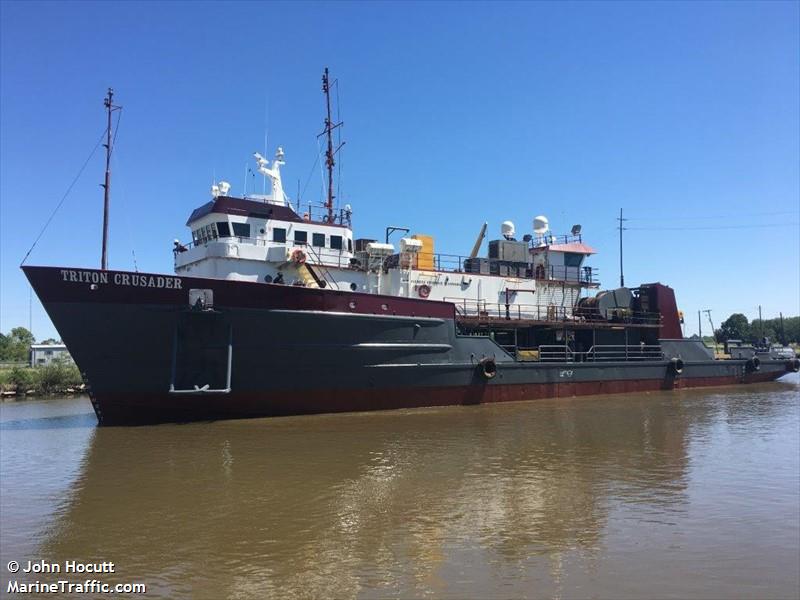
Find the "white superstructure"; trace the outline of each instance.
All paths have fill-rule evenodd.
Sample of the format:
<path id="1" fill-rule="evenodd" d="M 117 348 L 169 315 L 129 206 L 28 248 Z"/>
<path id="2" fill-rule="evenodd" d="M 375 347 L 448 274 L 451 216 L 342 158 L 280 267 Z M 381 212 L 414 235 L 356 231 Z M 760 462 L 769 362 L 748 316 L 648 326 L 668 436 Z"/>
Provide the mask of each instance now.
<path id="1" fill-rule="evenodd" d="M 271 164 L 259 154 L 255 155 L 259 172 L 269 179 L 271 194 L 236 198 L 227 195 L 230 186 L 224 181 L 212 187 L 212 201 L 194 211 L 186 224 L 192 231 L 192 243 L 185 245 L 175 242 L 175 272 L 180 275 L 318 287 L 453 302 L 463 315 L 497 317 L 512 313 L 516 318 L 570 318 L 584 290 L 598 287 L 594 271 L 583 264 L 593 250 L 582 243 L 579 235 L 553 237 L 546 218 L 538 215 L 533 222 L 533 235 L 525 235 L 523 241 L 514 240 L 515 228 L 511 221 L 501 223 L 501 239 L 489 242 L 489 256 L 485 258 L 435 254 L 432 237 L 419 235 L 400 238 L 397 250 L 393 244 L 353 239 L 350 207 L 333 212 L 320 205 L 293 203 L 284 192 L 280 171 L 285 162 L 283 149 L 279 147 Z"/>

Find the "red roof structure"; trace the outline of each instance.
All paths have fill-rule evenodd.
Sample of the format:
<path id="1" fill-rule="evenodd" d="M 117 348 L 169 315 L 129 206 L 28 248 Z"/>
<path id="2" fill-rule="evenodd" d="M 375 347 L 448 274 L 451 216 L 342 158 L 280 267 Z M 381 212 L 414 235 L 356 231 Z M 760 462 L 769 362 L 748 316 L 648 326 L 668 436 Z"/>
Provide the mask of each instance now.
<path id="1" fill-rule="evenodd" d="M 572 243 L 555 244 L 533 248 L 534 252 L 542 250 L 546 250 L 562 252 L 567 252 L 578 253 L 588 255 L 595 254 L 596 252 L 593 248 L 581 242 L 570 242 Z"/>

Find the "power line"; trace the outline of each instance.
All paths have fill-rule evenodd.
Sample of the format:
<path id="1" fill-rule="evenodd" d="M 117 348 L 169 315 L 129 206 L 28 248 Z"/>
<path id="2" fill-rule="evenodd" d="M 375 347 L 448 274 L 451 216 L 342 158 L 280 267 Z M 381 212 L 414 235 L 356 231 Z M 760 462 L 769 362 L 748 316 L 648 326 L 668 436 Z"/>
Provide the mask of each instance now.
<path id="1" fill-rule="evenodd" d="M 738 229 L 747 229 L 771 227 L 800 226 L 800 223 L 794 222 L 788 223 L 756 224 L 729 225 L 690 227 L 692 226 L 682 227 L 627 227 L 626 230 L 651 231 L 671 230 L 675 231 L 698 230 L 715 230 Z"/>
<path id="2" fill-rule="evenodd" d="M 731 214 L 729 214 L 676 217 L 663 216 L 655 217 L 629 217 L 628 220 L 633 221 L 657 221 L 661 222 L 665 221 L 669 222 L 686 221 L 706 220 L 711 219 L 725 219 L 730 218 Z M 778 216 L 781 215 L 799 215 L 798 211 L 769 211 L 771 212 L 736 213 L 736 217 Z"/>

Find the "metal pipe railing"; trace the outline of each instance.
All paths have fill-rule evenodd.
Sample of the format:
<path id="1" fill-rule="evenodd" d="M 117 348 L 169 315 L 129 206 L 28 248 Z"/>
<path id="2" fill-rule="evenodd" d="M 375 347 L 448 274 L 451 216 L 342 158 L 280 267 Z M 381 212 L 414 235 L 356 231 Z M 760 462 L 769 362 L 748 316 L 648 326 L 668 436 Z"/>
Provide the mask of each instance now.
<path id="1" fill-rule="evenodd" d="M 585 352 L 576 351 L 566 345 L 561 344 L 557 345 L 542 345 L 538 347 L 540 361 L 567 362 L 637 361 L 652 360 L 664 360 L 664 355 L 660 345 L 595 345 Z"/>
<path id="2" fill-rule="evenodd" d="M 508 320 L 526 320 L 556 322 L 568 321 L 577 322 L 611 322 L 618 324 L 660 325 L 661 321 L 661 313 L 645 312 L 633 312 L 617 315 L 612 322 L 601 316 L 598 312 L 573 306 L 542 305 L 494 302 L 489 302 L 485 300 L 472 300 L 463 298 L 445 297 L 444 301 L 453 303 L 457 308 L 457 316 L 465 318 L 498 318 Z"/>

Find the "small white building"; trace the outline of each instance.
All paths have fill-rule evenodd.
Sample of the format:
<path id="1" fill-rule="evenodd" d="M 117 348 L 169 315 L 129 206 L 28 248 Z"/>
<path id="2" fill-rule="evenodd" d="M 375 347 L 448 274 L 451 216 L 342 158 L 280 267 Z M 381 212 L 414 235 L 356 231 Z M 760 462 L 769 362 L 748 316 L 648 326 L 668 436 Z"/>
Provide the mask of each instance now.
<path id="1" fill-rule="evenodd" d="M 30 363 L 31 367 L 42 366 L 51 364 L 55 359 L 64 359 L 73 362 L 65 344 L 31 344 Z"/>

